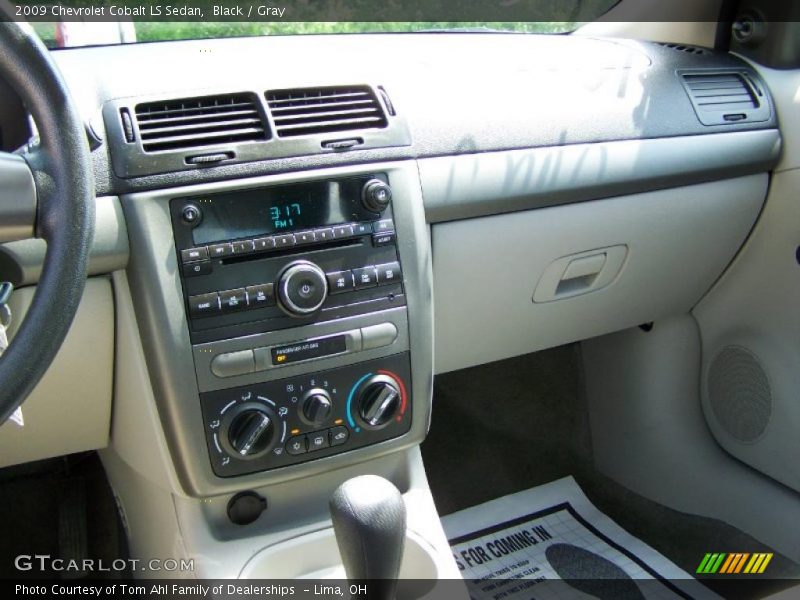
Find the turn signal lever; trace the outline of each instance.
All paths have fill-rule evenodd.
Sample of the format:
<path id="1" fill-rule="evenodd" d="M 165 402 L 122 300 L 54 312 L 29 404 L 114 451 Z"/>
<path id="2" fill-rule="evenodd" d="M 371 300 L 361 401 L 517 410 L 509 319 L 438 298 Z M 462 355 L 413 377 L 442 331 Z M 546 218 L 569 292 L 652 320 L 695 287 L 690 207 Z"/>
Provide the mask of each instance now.
<path id="1" fill-rule="evenodd" d="M 373 475 L 365 475 L 350 479 L 338 487 L 330 501 L 330 509 L 336 538 L 348 580 L 367 580 L 367 597 L 371 600 L 394 600 L 404 546 L 406 529 L 406 511 L 401 494 L 393 484 L 381 477 Z"/>

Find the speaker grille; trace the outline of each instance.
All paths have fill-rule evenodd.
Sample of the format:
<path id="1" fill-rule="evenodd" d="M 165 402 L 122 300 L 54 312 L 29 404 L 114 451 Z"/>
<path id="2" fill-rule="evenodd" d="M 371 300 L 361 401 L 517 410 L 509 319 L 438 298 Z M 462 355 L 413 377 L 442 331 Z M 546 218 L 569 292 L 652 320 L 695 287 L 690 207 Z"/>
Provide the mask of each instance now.
<path id="1" fill-rule="evenodd" d="M 708 386 L 710 405 L 719 424 L 735 439 L 742 442 L 754 442 L 764 433 L 772 414 L 772 400 L 770 384 L 766 373 L 755 356 L 744 348 L 737 346 L 728 346 L 723 349 L 711 363 L 708 376 Z"/>

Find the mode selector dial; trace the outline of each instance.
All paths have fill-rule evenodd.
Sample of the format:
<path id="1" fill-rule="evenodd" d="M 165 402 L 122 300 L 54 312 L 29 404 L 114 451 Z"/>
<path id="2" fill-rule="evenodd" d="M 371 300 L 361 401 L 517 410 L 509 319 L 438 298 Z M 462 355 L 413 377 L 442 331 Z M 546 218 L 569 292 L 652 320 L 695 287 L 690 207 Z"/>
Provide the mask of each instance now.
<path id="1" fill-rule="evenodd" d="M 392 191 L 389 184 L 379 179 L 370 179 L 364 186 L 362 190 L 362 204 L 368 211 L 379 213 L 386 209 L 392 198 Z"/>
<path id="2" fill-rule="evenodd" d="M 265 407 L 257 406 L 251 406 L 237 412 L 230 420 L 227 426 L 227 442 L 237 457 L 244 458 L 254 458 L 265 453 L 274 445 L 277 430 L 276 425 L 277 417 L 272 411 Z"/>
<path id="3" fill-rule="evenodd" d="M 304 421 L 313 426 L 317 427 L 323 425 L 330 415 L 332 410 L 332 401 L 330 396 L 327 391 L 319 388 L 315 388 L 307 392 L 304 397 L 301 409 L 302 413 L 301 415 Z"/>
<path id="4" fill-rule="evenodd" d="M 280 275 L 278 285 L 278 294 L 280 305 L 290 316 L 299 317 L 306 316 L 319 310 L 327 297 L 328 291 L 326 276 L 323 270 L 315 264 L 309 261 L 299 260 L 289 264 Z"/>
<path id="5" fill-rule="evenodd" d="M 401 405 L 401 393 L 393 379 L 383 375 L 377 375 L 368 380 L 361 388 L 358 399 L 358 417 L 365 428 L 375 430 L 385 427 L 396 415 Z"/>

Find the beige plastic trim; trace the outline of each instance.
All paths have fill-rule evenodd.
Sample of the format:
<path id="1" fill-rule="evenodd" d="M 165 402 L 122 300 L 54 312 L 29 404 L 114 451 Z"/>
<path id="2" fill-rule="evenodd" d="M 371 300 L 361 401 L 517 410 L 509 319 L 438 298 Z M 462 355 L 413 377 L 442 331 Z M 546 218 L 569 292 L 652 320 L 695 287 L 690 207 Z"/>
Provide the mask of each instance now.
<path id="1" fill-rule="evenodd" d="M 741 247 L 757 218 L 767 190 L 768 175 L 760 174 L 733 179 L 554 207 L 432 225 L 436 343 L 435 368 L 440 373 L 510 357 L 619 330 L 670 315 L 687 313 L 716 281 Z M 558 282 L 568 265 L 559 262 L 552 277 L 547 268 L 559 259 L 589 255 L 608 247 L 627 247 L 628 253 L 616 277 L 602 289 L 549 302 L 532 302 L 534 291 L 544 277 L 551 293 L 558 289 Z"/>
<path id="2" fill-rule="evenodd" d="M 795 490 L 800 492 L 800 463 L 795 459 L 800 453 L 800 403 L 797 398 L 800 387 L 800 314 L 797 303 L 800 296 L 800 204 L 797 199 L 800 186 L 800 70 L 775 70 L 753 64 L 770 88 L 781 126 L 783 150 L 780 162 L 773 174 L 765 208 L 747 243 L 726 273 L 693 312 L 699 324 L 703 343 L 702 400 L 709 427 L 718 443 L 736 458 Z M 763 434 L 755 441 L 744 443 L 736 439 L 718 422 L 709 401 L 707 378 L 711 360 L 726 346 L 744 346 L 761 364 L 769 381 L 772 401 L 771 416 Z"/>
<path id="3" fill-rule="evenodd" d="M 158 415 L 127 279 L 124 272 L 118 271 L 112 274 L 116 312 L 116 332 L 114 394 L 114 410 L 111 425 L 111 446 L 100 454 L 113 484 L 119 480 L 118 461 L 124 463 L 141 477 L 160 489 L 179 493 L 180 489 Z"/>
<path id="4" fill-rule="evenodd" d="M 747 533 L 795 561 L 800 561 L 796 523 L 800 522 L 800 495 L 733 458 L 715 442 L 704 418 L 700 400 L 701 365 L 701 342 L 697 324 L 689 314 L 655 321 L 652 331 L 647 332 L 634 328 L 581 342 L 595 464 L 600 471 L 636 493 L 676 510 L 722 520 Z M 776 454 L 775 463 L 793 463 L 793 456 L 788 453 Z"/>
<path id="5" fill-rule="evenodd" d="M 105 278 L 88 279 L 75 319 L 61 348 L 42 379 L 22 406 L 24 426 L 8 421 L 0 427 L 0 467 L 23 463 L 77 452 L 104 448 L 108 443 L 112 399 L 114 324 L 114 308 L 110 282 Z M 13 345 L 13 337 L 32 301 L 35 288 L 30 287 L 15 290 L 10 305 L 14 318 L 9 333 Z"/>
<path id="6" fill-rule="evenodd" d="M 559 258 L 546 268 L 534 292 L 533 302 L 542 303 L 560 300 L 600 290 L 609 285 L 619 273 L 621 269 L 628 252 L 627 245 L 618 245 L 588 251 Z"/>

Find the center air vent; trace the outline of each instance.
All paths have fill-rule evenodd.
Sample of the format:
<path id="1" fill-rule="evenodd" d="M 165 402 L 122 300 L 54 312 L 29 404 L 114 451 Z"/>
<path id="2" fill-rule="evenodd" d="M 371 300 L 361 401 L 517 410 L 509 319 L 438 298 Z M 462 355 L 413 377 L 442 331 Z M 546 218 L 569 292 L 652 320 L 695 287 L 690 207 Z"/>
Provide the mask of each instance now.
<path id="1" fill-rule="evenodd" d="M 681 74 L 682 81 L 700 121 L 706 125 L 712 125 L 765 120 L 769 118 L 770 111 L 762 92 L 749 74 L 737 72 L 685 72 Z"/>
<path id="2" fill-rule="evenodd" d="M 266 97 L 278 137 L 287 137 L 354 130 L 382 128 L 387 127 L 387 119 L 375 94 L 369 86 L 349 86 L 347 87 L 329 87 L 277 90 L 267 91 Z"/>
<path id="3" fill-rule="evenodd" d="M 251 94 L 230 94 L 136 104 L 135 115 L 144 152 L 186 149 L 241 142 L 261 141 L 268 138 L 268 131 L 256 104 L 256 98 Z"/>
<path id="4" fill-rule="evenodd" d="M 673 50 L 682 52 L 690 54 L 701 55 L 705 55 L 709 54 L 709 51 L 705 49 L 700 47 L 682 44 L 675 43 L 655 42 L 661 46 Z"/>

